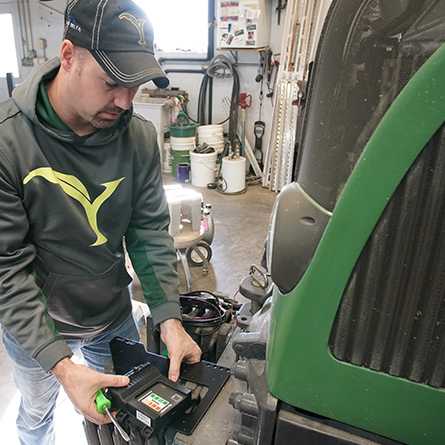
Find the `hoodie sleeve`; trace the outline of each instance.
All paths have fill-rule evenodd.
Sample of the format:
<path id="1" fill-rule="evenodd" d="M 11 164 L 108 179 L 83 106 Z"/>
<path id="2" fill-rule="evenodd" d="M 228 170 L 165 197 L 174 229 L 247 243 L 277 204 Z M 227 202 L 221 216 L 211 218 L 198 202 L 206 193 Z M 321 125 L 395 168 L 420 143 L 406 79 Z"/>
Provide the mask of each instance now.
<path id="1" fill-rule="evenodd" d="M 26 241 L 29 224 L 20 194 L 17 177 L 14 182 L 15 170 L 0 146 L 0 306 L 0 322 L 9 334 L 16 340 L 23 350 L 38 362 L 45 371 L 49 371 L 62 358 L 71 356 L 72 352 L 54 327 L 54 323 L 46 309 L 46 299 L 36 283 L 33 267 L 33 261 L 36 254 L 34 246 Z"/>
<path id="2" fill-rule="evenodd" d="M 156 131 L 151 122 L 142 123 L 145 129 L 144 146 L 150 149 L 143 148 L 137 163 L 134 167 L 140 182 L 134 197 L 133 214 L 125 238 L 126 247 L 134 269 L 140 281 L 145 300 L 150 308 L 155 326 L 168 318 L 181 319 L 178 288 L 179 280 L 176 268 L 176 254 L 172 237 L 168 231 L 170 217 L 162 179 L 159 151 L 157 141 Z"/>

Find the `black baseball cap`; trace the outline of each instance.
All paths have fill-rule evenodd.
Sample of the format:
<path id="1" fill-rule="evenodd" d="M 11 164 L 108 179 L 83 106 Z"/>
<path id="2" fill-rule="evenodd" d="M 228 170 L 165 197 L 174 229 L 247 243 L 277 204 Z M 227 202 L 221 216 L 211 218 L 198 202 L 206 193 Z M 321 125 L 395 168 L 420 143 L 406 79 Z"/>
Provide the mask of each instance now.
<path id="1" fill-rule="evenodd" d="M 136 87 L 151 80 L 160 88 L 166 88 L 169 84 L 169 80 L 159 64 L 155 56 L 153 42 L 154 38 L 152 25 L 143 10 L 131 0 L 74 0 L 67 5 L 65 13 L 65 25 L 63 38 L 69 40 L 74 44 L 81 47 L 87 48 L 102 68 L 118 85 L 130 88 Z"/>

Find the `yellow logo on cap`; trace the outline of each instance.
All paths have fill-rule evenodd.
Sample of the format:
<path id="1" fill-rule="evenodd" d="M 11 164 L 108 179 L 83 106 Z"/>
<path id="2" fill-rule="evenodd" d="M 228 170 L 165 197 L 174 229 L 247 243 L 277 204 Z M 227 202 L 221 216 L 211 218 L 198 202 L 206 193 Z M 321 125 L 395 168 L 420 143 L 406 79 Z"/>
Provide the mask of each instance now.
<path id="1" fill-rule="evenodd" d="M 119 15 L 119 18 L 122 19 L 124 18 L 130 21 L 138 30 L 140 35 L 140 39 L 138 43 L 141 45 L 145 45 L 146 44 L 143 27 L 146 21 L 147 20 L 139 19 L 128 13 L 123 13 Z"/>

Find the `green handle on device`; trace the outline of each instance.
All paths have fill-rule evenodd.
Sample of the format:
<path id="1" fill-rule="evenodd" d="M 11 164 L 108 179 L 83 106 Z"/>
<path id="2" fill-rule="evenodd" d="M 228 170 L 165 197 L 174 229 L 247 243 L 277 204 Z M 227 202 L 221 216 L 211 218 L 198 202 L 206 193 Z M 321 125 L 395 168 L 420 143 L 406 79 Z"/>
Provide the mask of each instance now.
<path id="1" fill-rule="evenodd" d="M 97 411 L 102 414 L 106 413 L 105 406 L 109 409 L 111 408 L 111 401 L 107 398 L 105 396 L 102 391 L 103 390 L 99 390 L 97 393 L 95 400 L 97 407 Z"/>

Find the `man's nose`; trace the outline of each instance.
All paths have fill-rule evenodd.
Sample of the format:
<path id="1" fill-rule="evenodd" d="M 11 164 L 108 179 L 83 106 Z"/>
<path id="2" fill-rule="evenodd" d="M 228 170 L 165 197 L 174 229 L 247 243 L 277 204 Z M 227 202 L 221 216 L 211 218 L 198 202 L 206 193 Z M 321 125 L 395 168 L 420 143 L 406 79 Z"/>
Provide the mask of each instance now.
<path id="1" fill-rule="evenodd" d="M 131 88 L 119 87 L 115 89 L 116 93 L 114 103 L 116 106 L 122 109 L 126 110 L 130 108 L 134 97 L 138 89 L 137 87 L 135 88 Z"/>

